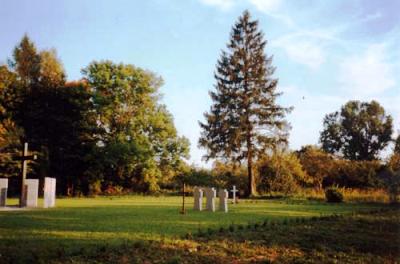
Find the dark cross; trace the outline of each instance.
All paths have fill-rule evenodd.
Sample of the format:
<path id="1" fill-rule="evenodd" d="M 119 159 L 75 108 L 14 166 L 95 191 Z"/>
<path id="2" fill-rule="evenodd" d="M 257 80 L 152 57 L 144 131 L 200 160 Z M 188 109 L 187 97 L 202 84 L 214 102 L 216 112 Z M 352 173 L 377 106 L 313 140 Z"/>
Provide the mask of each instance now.
<path id="1" fill-rule="evenodd" d="M 22 167 L 21 174 L 22 180 L 21 187 L 21 191 L 20 202 L 19 200 L 20 207 L 24 207 L 25 205 L 26 196 L 25 183 L 27 171 L 27 165 L 28 161 L 37 159 L 37 156 L 35 155 L 28 155 L 28 143 L 24 143 L 24 148 L 21 157 L 17 157 L 16 160 L 21 160 L 21 169 Z"/>
<path id="2" fill-rule="evenodd" d="M 185 183 L 183 183 L 183 191 L 182 196 L 183 200 L 182 201 L 182 208 L 180 212 L 182 214 L 186 214 L 185 205 Z"/>

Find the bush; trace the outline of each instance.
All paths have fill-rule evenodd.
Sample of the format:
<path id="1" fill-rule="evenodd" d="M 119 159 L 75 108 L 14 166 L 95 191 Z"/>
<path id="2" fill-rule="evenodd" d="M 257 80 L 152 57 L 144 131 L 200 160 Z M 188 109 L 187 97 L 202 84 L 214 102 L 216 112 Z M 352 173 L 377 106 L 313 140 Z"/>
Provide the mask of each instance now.
<path id="1" fill-rule="evenodd" d="M 101 185 L 102 185 L 100 180 L 97 180 L 93 181 L 93 182 L 89 184 L 89 195 L 92 196 L 98 195 L 101 194 L 102 190 L 101 189 Z"/>
<path id="2" fill-rule="evenodd" d="M 108 185 L 104 191 L 103 193 L 106 195 L 119 195 L 123 194 L 123 187 L 121 186 L 115 185 L 117 186 L 109 185 Z"/>
<path id="3" fill-rule="evenodd" d="M 334 203 L 341 203 L 343 200 L 343 194 L 341 192 L 338 188 L 331 187 L 325 190 L 325 195 L 327 202 Z"/>
<path id="4" fill-rule="evenodd" d="M 261 193 L 271 192 L 280 192 L 286 195 L 294 193 L 298 191 L 299 187 L 307 185 L 309 181 L 308 175 L 303 170 L 299 160 L 293 153 L 278 152 L 269 156 L 265 156 L 259 160 L 257 166 L 259 177 L 258 191 Z"/>

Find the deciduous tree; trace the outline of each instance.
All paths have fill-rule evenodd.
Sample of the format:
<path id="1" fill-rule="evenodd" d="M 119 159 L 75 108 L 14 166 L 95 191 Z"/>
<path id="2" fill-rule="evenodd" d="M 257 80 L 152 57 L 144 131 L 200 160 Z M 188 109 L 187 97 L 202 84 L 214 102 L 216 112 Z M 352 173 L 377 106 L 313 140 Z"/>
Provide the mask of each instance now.
<path id="1" fill-rule="evenodd" d="M 392 117 L 386 114 L 384 109 L 377 101 L 366 102 L 354 101 L 350 101 L 342 107 L 340 112 L 335 112 L 327 115 L 324 120 L 324 127 L 320 135 L 320 141 L 324 150 L 328 152 L 342 156 L 347 159 L 354 160 L 371 160 L 378 159 L 378 154 L 392 141 L 391 137 L 393 132 Z"/>

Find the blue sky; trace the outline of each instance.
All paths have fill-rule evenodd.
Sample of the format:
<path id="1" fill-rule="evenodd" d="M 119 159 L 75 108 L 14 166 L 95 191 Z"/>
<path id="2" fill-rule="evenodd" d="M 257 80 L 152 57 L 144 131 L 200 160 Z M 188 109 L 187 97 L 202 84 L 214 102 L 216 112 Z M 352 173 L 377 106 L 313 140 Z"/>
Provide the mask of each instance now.
<path id="1" fill-rule="evenodd" d="M 118 0 L 113 1 L 97 0 L 24 0 L 0 0 L 0 64 L 10 58 L 13 48 L 26 32 L 40 49 L 55 48 L 64 65 L 69 80 L 80 79 L 80 70 L 94 60 L 108 59 L 118 62 L 128 63 L 151 70 L 162 76 L 165 82 L 161 90 L 164 102 L 174 117 L 178 132 L 191 140 L 191 161 L 199 165 L 204 165 L 201 160 L 204 150 L 198 149 L 197 142 L 200 131 L 197 120 L 203 120 L 203 113 L 209 109 L 211 103 L 208 92 L 214 85 L 213 73 L 217 59 L 228 41 L 231 28 L 239 15 L 247 8 L 258 21 L 267 41 L 266 54 L 275 56 L 273 63 L 277 68 L 275 77 L 279 78 L 279 90 L 284 92 L 279 102 L 296 109 L 287 117 L 293 127 L 290 136 L 290 149 L 296 149 L 306 144 L 317 144 L 324 114 L 337 110 L 349 99 L 369 100 L 377 99 L 394 118 L 396 131 L 400 128 L 400 22 L 398 18 L 399 0 L 326 0 L 322 1 L 306 0 L 151 0 L 142 1 Z"/>

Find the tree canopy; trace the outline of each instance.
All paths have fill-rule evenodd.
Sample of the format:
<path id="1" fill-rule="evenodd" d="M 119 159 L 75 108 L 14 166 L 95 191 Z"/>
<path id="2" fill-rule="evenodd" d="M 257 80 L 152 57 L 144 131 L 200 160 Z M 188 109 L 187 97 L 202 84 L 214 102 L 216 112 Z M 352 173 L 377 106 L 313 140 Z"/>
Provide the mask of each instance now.
<path id="1" fill-rule="evenodd" d="M 392 118 L 390 115 L 386 115 L 384 108 L 376 101 L 367 102 L 353 101 L 349 101 L 339 111 L 331 113 L 325 116 L 323 123 L 323 129 L 320 135 L 320 141 L 324 150 L 330 153 L 337 154 L 351 160 L 371 160 L 378 159 L 379 154 L 391 141 L 393 131 Z"/>
<path id="2" fill-rule="evenodd" d="M 63 66 L 54 49 L 38 51 L 28 36 L 24 36 L 14 50 L 13 56 L 8 65 L 0 66 L 0 164 L 8 176 L 16 175 L 19 166 L 12 158 L 24 141 L 29 142 L 31 149 L 37 151 L 39 158 L 32 172 L 39 178 L 49 176 L 57 178 L 60 191 L 65 194 L 95 193 L 106 189 L 110 186 L 119 186 L 124 189 L 139 191 L 157 191 L 162 183 L 170 181 L 179 174 L 185 163 L 189 150 L 189 143 L 186 138 L 178 136 L 172 117 L 165 106 L 159 102 L 162 79 L 155 74 L 129 64 L 117 64 L 110 61 L 93 62 L 82 70 L 83 80 L 67 82 Z"/>

